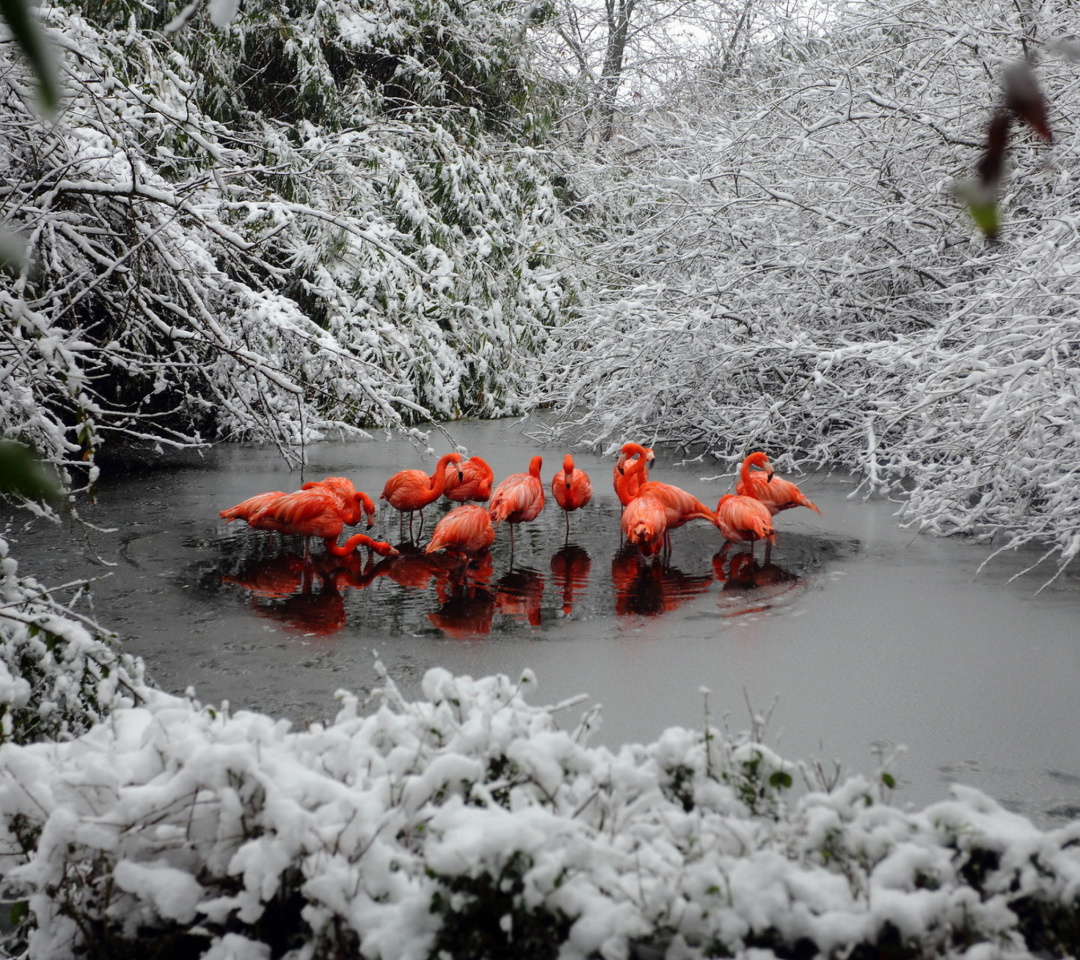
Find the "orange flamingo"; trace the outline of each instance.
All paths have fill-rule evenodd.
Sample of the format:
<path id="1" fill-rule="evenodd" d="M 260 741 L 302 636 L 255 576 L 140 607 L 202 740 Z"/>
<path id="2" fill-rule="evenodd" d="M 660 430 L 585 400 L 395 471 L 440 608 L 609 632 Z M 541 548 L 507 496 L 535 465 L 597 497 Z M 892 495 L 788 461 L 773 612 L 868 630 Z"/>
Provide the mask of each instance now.
<path id="1" fill-rule="evenodd" d="M 488 512 L 493 522 L 500 525 L 504 520 L 512 525 L 532 521 L 540 514 L 545 502 L 544 489 L 540 474 L 543 459 L 539 456 L 535 456 L 531 459 L 529 472 L 512 474 L 503 479 L 494 490 Z M 513 551 L 514 539 L 513 526 L 510 527 L 511 551 Z"/>
<path id="2" fill-rule="evenodd" d="M 745 458 L 740 469 L 740 477 L 736 487 L 736 494 L 753 497 L 765 504 L 772 516 L 783 510 L 799 506 L 805 506 L 821 514 L 820 509 L 806 497 L 795 483 L 775 476 L 773 468 L 764 452 L 758 450 Z"/>
<path id="3" fill-rule="evenodd" d="M 450 500 L 463 503 L 471 501 L 486 502 L 490 499 L 494 477 L 492 469 L 481 457 L 473 456 L 459 464 L 460 473 L 448 464 L 444 472 L 444 495 Z"/>
<path id="4" fill-rule="evenodd" d="M 693 495 L 676 486 L 658 481 L 646 481 L 639 486 L 637 495 L 630 502 L 647 495 L 653 497 L 663 505 L 666 515 L 667 544 L 670 545 L 670 531 L 679 527 L 694 519 L 702 519 L 716 525 L 717 521 L 715 513 Z M 647 468 L 646 458 L 640 457 L 630 463 L 624 475 L 625 484 L 629 488 Z"/>
<path id="5" fill-rule="evenodd" d="M 657 497 L 647 494 L 639 494 L 622 510 L 621 527 L 628 541 L 637 547 L 641 555 L 654 556 L 661 552 L 667 538 L 667 511 L 665 506 Z"/>
<path id="6" fill-rule="evenodd" d="M 716 514 L 716 523 L 727 541 L 735 543 L 750 542 L 752 553 L 754 543 L 758 540 L 765 540 L 768 549 L 775 540 L 776 536 L 772 521 L 772 516 L 767 506 L 761 501 L 749 496 L 728 493 L 722 496 L 718 504 Z"/>
<path id="7" fill-rule="evenodd" d="M 467 557 L 476 556 L 489 548 L 495 540 L 495 531 L 490 517 L 486 509 L 476 504 L 468 503 L 455 508 L 448 513 L 437 523 L 431 540 L 424 551 L 426 554 L 441 550 Z"/>
<path id="8" fill-rule="evenodd" d="M 636 443 L 625 443 L 621 449 L 619 457 L 613 470 L 613 485 L 617 496 L 624 507 L 636 496 L 641 485 L 648 481 L 648 467 L 656 459 L 653 450 Z M 629 470 L 631 465 L 644 460 L 640 473 Z"/>
<path id="9" fill-rule="evenodd" d="M 266 529 L 276 530 L 281 533 L 305 537 L 305 555 L 309 553 L 307 539 L 313 536 L 323 539 L 327 551 L 337 556 L 346 556 L 354 549 L 347 545 L 339 547 L 336 542 L 345 525 L 340 498 L 327 490 L 310 489 L 283 495 L 269 502 L 249 520 L 250 525 Z"/>
<path id="10" fill-rule="evenodd" d="M 395 509 L 401 512 L 403 522 L 405 513 L 409 514 L 410 538 L 412 538 L 412 516 L 415 511 L 420 513 L 420 533 L 423 529 L 423 508 L 437 500 L 443 493 L 445 481 L 445 471 L 447 464 L 453 463 L 459 466 L 464 458 L 460 453 L 454 452 L 443 455 L 439 460 L 431 477 L 418 469 L 408 469 L 397 472 L 388 479 L 380 496 L 380 500 L 385 500 Z M 460 480 L 460 465 L 458 473 Z"/>
<path id="11" fill-rule="evenodd" d="M 345 524 L 352 526 L 359 522 L 362 511 L 366 519 L 366 526 L 369 530 L 374 525 L 376 517 L 375 504 L 367 493 L 357 490 L 351 481 L 344 477 L 327 477 L 320 481 L 310 481 L 302 485 L 301 490 L 317 489 L 326 490 L 339 497 L 343 505 Z"/>
<path id="12" fill-rule="evenodd" d="M 567 538 L 569 534 L 569 512 L 582 508 L 590 502 L 593 492 L 591 481 L 585 472 L 575 467 L 572 455 L 568 453 L 564 458 L 562 470 L 555 474 L 551 482 L 551 491 L 558 505 L 563 509 L 566 522 Z"/>

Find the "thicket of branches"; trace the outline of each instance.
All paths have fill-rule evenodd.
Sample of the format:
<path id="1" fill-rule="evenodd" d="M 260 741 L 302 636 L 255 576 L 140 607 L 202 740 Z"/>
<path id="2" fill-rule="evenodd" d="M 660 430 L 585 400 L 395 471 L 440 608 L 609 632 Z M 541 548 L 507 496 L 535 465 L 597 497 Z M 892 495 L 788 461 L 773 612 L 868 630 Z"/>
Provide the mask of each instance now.
<path id="1" fill-rule="evenodd" d="M 1080 14 L 1068 4 L 976 2 L 960 6 L 920 2 L 847 4 L 841 18 L 812 29 L 782 21 L 733 68 L 705 68 L 626 118 L 610 149 L 615 156 L 582 187 L 607 214 L 607 233 L 595 256 L 602 277 L 580 322 L 563 330 L 543 383 L 561 386 L 538 397 L 560 403 L 572 428 L 595 444 L 610 445 L 631 435 L 705 450 L 728 464 L 759 446 L 787 465 L 827 464 L 854 470 L 873 488 L 909 484 L 908 518 L 939 533 L 997 534 L 1006 547 L 1039 540 L 1064 564 L 1080 548 L 1080 509 L 1077 364 L 1080 150 L 1075 124 L 1078 68 L 1069 38 L 1080 30 Z M 1012 138 L 1001 192 L 1002 235 L 996 244 L 983 238 L 953 191 L 975 175 L 992 111 L 1002 106 L 1002 72 L 1026 56 L 1048 101 L 1055 142 L 1050 148 L 1023 129 Z"/>
<path id="2" fill-rule="evenodd" d="M 534 140 L 546 120 L 532 104 L 531 84 L 522 61 L 522 9 L 495 4 L 401 3 L 370 9 L 356 2 L 290 4 L 288 12 L 272 0 L 251 0 L 224 30 L 213 27 L 205 10 L 183 23 L 181 3 L 155 5 L 109 0 L 80 12 L 59 3 L 42 12 L 57 53 L 65 97 L 54 118 L 37 115 L 30 78 L 11 43 L 0 43 L 0 226 L 23 241 L 28 256 L 0 288 L 0 430 L 30 443 L 78 482 L 106 439 L 184 445 L 217 438 L 273 440 L 286 452 L 301 438 L 469 414 L 496 416 L 522 408 L 517 380 L 557 319 L 568 288 L 552 260 L 560 249 L 558 204 Z"/>

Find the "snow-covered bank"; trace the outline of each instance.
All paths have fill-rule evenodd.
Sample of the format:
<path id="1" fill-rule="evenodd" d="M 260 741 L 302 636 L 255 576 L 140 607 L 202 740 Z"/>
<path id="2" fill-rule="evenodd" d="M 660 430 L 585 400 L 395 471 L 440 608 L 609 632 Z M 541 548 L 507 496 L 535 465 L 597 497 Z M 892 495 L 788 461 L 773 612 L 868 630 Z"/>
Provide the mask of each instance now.
<path id="1" fill-rule="evenodd" d="M 132 949 L 168 956 L 550 957 L 867 955 L 886 948 L 898 956 L 1012 956 L 1075 953 L 1079 945 L 1080 823 L 1045 832 L 967 788 L 956 788 L 953 799 L 908 813 L 886 803 L 887 779 L 857 777 L 826 787 L 807 765 L 787 762 L 752 737 L 672 728 L 651 744 L 608 749 L 588 745 L 589 717 L 562 730 L 563 711 L 527 703 L 532 676 L 471 679 L 431 670 L 415 703 L 404 699 L 388 679 L 370 706 L 345 693 L 335 722 L 299 731 L 260 713 L 231 713 L 153 691 L 106 643 L 72 618 L 52 609 L 51 642 L 33 650 L 25 644 L 28 623 L 48 601 L 5 560 L 0 624 L 10 679 L 2 690 L 8 709 L 25 705 L 25 686 L 14 673 L 34 663 L 62 689 L 68 650 L 98 651 L 108 677 L 126 670 L 130 691 L 87 713 L 84 733 L 71 721 L 66 739 L 19 743 L 17 721 L 0 751 L 0 878 L 21 922 L 9 952 L 30 958 L 66 957 L 91 944 L 104 955 Z"/>

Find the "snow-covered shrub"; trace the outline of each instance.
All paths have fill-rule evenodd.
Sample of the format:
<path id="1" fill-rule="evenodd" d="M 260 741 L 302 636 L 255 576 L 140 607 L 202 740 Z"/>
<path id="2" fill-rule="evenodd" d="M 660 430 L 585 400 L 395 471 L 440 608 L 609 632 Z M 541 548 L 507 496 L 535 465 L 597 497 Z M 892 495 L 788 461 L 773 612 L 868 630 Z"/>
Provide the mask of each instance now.
<path id="1" fill-rule="evenodd" d="M 769 815 L 755 815 L 728 781 L 744 781 L 751 740 L 670 729 L 655 743 L 608 750 L 584 742 L 590 719 L 573 731 L 559 729 L 555 709 L 530 706 L 522 696 L 532 677 L 472 679 L 433 669 L 424 679 L 422 699 L 409 703 L 388 680 L 369 711 L 345 693 L 336 720 L 301 731 L 253 712 L 230 715 L 162 695 L 141 706 L 122 707 L 74 741 L 0 747 L 0 875 L 6 895 L 24 904 L 23 949 L 26 960 L 50 960 L 91 947 L 101 955 L 252 957 L 358 956 L 367 958 L 725 956 L 760 950 L 759 956 L 1021 956 L 1034 949 L 1080 949 L 1080 823 L 1045 833 L 974 791 L 957 788 L 954 798 L 911 814 L 876 801 L 872 782 L 859 777 L 797 797 L 776 777 Z"/>
<path id="2" fill-rule="evenodd" d="M 282 446 L 330 433 L 362 436 L 367 425 L 394 426 L 433 416 L 496 415 L 519 409 L 529 359 L 560 319 L 569 281 L 552 263 L 564 244 L 546 158 L 534 145 L 544 122 L 531 107 L 519 12 L 513 5 L 484 3 L 375 6 L 350 1 L 289 4 L 252 0 L 224 31 L 211 27 L 206 10 L 177 25 L 197 5 L 114 2 L 85 6 L 59 3 L 43 10 L 66 87 L 63 110 L 46 123 L 34 111 L 32 85 L 8 44 L 0 44 L 0 156 L 9 184 L 0 195 L 0 230 L 24 238 L 29 257 L 0 292 L 0 361 L 6 388 L 0 395 L 0 432 L 29 443 L 64 469 L 69 484 L 93 483 L 95 453 L 106 441 L 187 445 L 214 438 L 270 439 Z"/>
<path id="3" fill-rule="evenodd" d="M 68 739 L 80 735 L 117 708 L 144 702 L 152 693 L 145 680 L 142 661 L 122 653 L 114 637 L 89 620 L 79 617 L 70 606 L 60 603 L 36 579 L 18 576 L 17 562 L 8 555 L 8 543 L 0 537 L 0 744 Z"/>
<path id="4" fill-rule="evenodd" d="M 605 282 L 592 285 L 580 320 L 561 330 L 537 398 L 562 404 L 572 434 L 609 448 L 629 438 L 679 443 L 731 464 L 758 447 L 786 465 L 825 464 L 862 473 L 871 489 L 910 489 L 907 517 L 937 532 L 992 536 L 1008 546 L 1041 540 L 1063 565 L 1076 555 L 1080 540 L 1077 435 L 1077 185 L 1077 65 L 1072 39 L 1080 29 L 1080 12 L 1070 4 L 1009 5 L 987 0 L 962 5 L 905 1 L 848 5 L 813 31 L 781 20 L 765 31 L 739 72 L 704 71 L 658 105 L 649 101 L 627 113 L 622 132 L 631 146 L 578 189 L 611 213 L 596 259 Z M 975 171 L 985 142 L 987 120 L 1003 101 L 1002 73 L 1027 52 L 1049 104 L 1052 148 L 1018 127 L 1003 184 L 1001 241 L 987 244 L 952 191 Z"/>

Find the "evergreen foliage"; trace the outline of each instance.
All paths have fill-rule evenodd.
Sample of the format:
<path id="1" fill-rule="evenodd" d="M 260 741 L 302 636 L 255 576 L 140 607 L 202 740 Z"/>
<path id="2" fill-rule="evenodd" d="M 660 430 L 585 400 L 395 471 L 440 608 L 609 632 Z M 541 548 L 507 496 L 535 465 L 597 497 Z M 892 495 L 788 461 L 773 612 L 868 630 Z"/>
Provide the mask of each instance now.
<path id="1" fill-rule="evenodd" d="M 368 7 L 356 2 L 283 4 L 254 0 L 225 28 L 213 27 L 206 10 L 181 23 L 182 3 L 152 5 L 113 0 L 77 12 L 73 4 L 49 7 L 46 20 L 59 57 L 66 97 L 60 115 L 46 124 L 34 112 L 31 85 L 9 45 L 0 47 L 0 94 L 6 119 L 0 131 L 0 156 L 10 177 L 0 207 L 6 231 L 23 238 L 28 254 L 0 295 L 3 324 L 0 358 L 12 387 L 0 400 L 0 427 L 63 467 L 69 486 L 93 481 L 95 454 L 105 441 L 188 445 L 215 438 L 273 440 L 291 457 L 291 443 L 328 434 L 363 437 L 365 428 L 468 415 L 497 416 L 522 409 L 520 380 L 560 315 L 569 287 L 555 263 L 560 217 L 542 153 L 534 147 L 545 121 L 531 103 L 518 5 L 431 3 Z"/>

